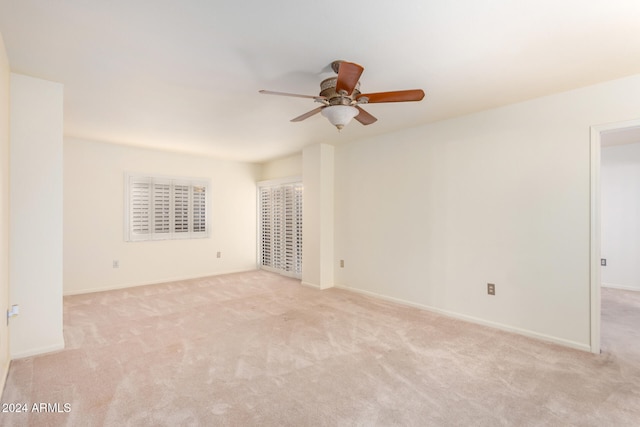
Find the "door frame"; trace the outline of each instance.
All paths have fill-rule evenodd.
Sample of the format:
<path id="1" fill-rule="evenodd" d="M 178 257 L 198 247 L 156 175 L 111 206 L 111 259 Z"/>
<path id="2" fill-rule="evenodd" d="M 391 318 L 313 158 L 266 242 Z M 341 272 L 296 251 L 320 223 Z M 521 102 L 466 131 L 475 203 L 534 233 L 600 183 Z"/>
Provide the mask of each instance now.
<path id="1" fill-rule="evenodd" d="M 601 135 L 606 132 L 640 127 L 640 119 L 627 121 L 591 126 L 590 134 L 590 348 L 592 353 L 599 354 L 601 350 L 601 268 L 600 264 L 601 252 L 601 151 Z"/>

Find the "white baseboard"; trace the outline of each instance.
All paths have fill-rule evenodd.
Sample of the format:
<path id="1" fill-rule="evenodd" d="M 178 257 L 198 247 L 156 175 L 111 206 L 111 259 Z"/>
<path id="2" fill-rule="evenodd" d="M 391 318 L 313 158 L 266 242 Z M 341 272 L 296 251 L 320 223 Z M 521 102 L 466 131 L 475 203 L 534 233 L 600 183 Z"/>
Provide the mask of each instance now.
<path id="1" fill-rule="evenodd" d="M 633 291 L 640 291 L 640 288 L 624 285 L 613 284 L 607 283 L 602 283 L 601 286 L 604 287 L 608 288 L 624 290 Z"/>
<path id="2" fill-rule="evenodd" d="M 334 287 L 344 290 L 365 295 L 400 304 L 432 312 L 453 318 L 513 333 L 561 345 L 567 347 L 590 352 L 591 348 L 589 345 L 543 334 L 528 330 L 510 326 L 504 324 L 470 316 L 421 304 L 416 303 L 372 292 L 340 285 Z"/>
<path id="3" fill-rule="evenodd" d="M 254 269 L 250 269 L 248 270 L 244 269 L 242 270 L 232 270 L 219 272 L 203 275 L 189 276 L 166 278 L 150 281 L 131 283 L 118 284 L 97 288 L 89 288 L 77 290 L 65 291 L 63 292 L 63 296 L 68 296 L 115 290 L 144 286 L 188 280 L 192 280 L 202 278 L 230 274 L 241 273 L 256 270 Z"/>
<path id="4" fill-rule="evenodd" d="M 65 349 L 65 345 L 64 340 L 62 342 L 58 343 L 48 346 L 16 353 L 11 353 L 11 359 L 19 359 L 53 352 Z"/>

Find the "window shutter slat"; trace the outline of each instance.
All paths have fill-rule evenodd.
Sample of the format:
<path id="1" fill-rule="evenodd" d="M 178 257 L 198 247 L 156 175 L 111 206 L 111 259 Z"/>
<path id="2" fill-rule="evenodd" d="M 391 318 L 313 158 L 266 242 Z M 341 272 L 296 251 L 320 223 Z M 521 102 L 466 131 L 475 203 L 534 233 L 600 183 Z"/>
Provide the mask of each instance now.
<path id="1" fill-rule="evenodd" d="M 207 193 L 206 191 L 206 187 L 202 186 L 193 186 L 192 207 L 193 205 L 193 233 L 201 233 L 206 232 L 206 197 Z"/>
<path id="2" fill-rule="evenodd" d="M 171 205 L 170 194 L 171 186 L 170 184 L 154 183 L 153 199 L 154 207 L 153 214 L 154 212 L 153 221 L 153 230 L 157 239 L 158 235 L 168 235 L 171 230 L 170 226 L 171 214 Z"/>
<path id="3" fill-rule="evenodd" d="M 131 191 L 130 192 L 130 205 L 131 207 L 129 215 L 131 227 L 130 233 L 132 240 L 144 240 L 148 239 L 150 232 L 151 196 L 150 198 L 151 185 L 149 181 L 142 178 L 137 179 L 132 179 L 130 182 Z"/>

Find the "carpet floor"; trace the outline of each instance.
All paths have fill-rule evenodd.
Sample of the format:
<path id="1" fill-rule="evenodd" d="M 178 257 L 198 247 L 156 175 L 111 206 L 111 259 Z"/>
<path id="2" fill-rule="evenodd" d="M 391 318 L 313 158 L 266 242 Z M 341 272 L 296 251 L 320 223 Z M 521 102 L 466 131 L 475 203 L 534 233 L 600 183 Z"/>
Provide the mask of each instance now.
<path id="1" fill-rule="evenodd" d="M 603 354 L 595 355 L 337 289 L 319 291 L 301 286 L 298 281 L 260 270 L 128 289 L 64 297 L 64 332 L 66 347 L 63 351 L 12 361 L 1 405 L 27 404 L 28 412 L 0 412 L 1 426 L 533 426 L 640 426 L 640 293 L 603 289 Z"/>

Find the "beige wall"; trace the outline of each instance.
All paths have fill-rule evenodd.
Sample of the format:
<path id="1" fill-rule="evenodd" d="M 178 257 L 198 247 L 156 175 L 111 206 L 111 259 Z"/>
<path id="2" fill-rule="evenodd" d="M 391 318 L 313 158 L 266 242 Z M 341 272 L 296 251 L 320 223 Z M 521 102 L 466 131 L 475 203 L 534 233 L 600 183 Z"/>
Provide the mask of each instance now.
<path id="1" fill-rule="evenodd" d="M 20 304 L 20 315 L 11 319 L 10 348 L 12 359 L 64 348 L 62 325 L 62 180 L 63 88 L 61 84 L 12 73 L 10 85 L 10 166 L 10 304 Z"/>
<path id="2" fill-rule="evenodd" d="M 268 180 L 298 176 L 302 177 L 303 171 L 303 162 L 302 153 L 273 160 L 262 164 L 262 171 L 261 180 Z"/>
<path id="3" fill-rule="evenodd" d="M 335 284 L 442 312 L 588 350 L 590 338 L 590 126 L 640 118 L 640 97 L 628 95 L 640 92 L 640 75 L 589 87 L 336 147 L 335 265 L 344 258 L 346 267 L 335 269 Z M 487 296 L 487 282 L 496 284 L 496 296 Z"/>
<path id="4" fill-rule="evenodd" d="M 303 180 L 304 189 L 303 210 L 303 260 L 302 283 L 308 286 L 323 289 L 334 286 L 333 256 L 334 250 L 334 147 L 326 144 L 316 144 L 303 148 L 303 165 L 304 169 Z"/>
<path id="5" fill-rule="evenodd" d="M 9 184 L 9 104 L 10 82 L 10 68 L 3 40 L 0 33 L 0 314 L 9 307 Z M 3 390 L 10 360 L 9 345 L 9 330 L 5 321 L 0 321 L 0 390 Z"/>
<path id="6" fill-rule="evenodd" d="M 260 177 L 260 167 L 252 164 L 224 161 L 203 157 L 128 147 L 70 138 L 66 138 L 64 146 L 65 167 L 64 172 L 64 293 L 70 294 L 125 287 L 248 270 L 256 268 L 256 183 Z M 201 239 L 130 242 L 124 242 L 124 172 L 211 179 L 211 238 Z M 113 268 L 113 260 L 119 260 L 119 268 Z M 221 258 L 216 258 L 216 252 L 221 252 Z"/>

